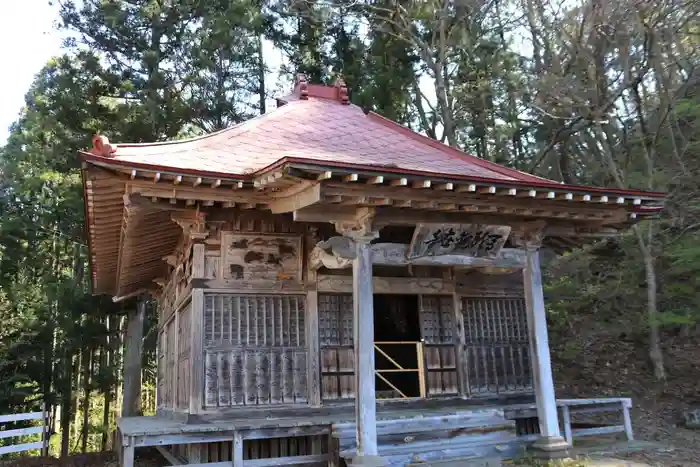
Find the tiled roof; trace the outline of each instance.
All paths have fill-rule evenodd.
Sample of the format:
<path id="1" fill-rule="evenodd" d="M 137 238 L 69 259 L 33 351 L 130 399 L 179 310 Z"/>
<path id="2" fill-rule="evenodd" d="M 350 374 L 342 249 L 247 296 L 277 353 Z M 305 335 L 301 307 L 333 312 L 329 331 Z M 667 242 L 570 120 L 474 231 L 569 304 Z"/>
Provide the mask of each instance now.
<path id="1" fill-rule="evenodd" d="M 225 176 L 245 175 L 257 172 L 285 158 L 302 160 L 324 164 L 350 164 L 380 171 L 396 169 L 435 174 L 485 178 L 496 180 L 546 183 L 550 181 L 492 163 L 466 154 L 372 113 L 334 97 L 334 87 L 307 85 L 308 92 L 301 95 L 298 84 L 294 94 L 282 100 L 285 105 L 265 114 L 230 128 L 195 139 L 162 143 L 140 144 L 116 144 L 116 150 L 93 149 L 91 158 L 107 159 L 125 165 L 196 172 L 216 173 Z"/>

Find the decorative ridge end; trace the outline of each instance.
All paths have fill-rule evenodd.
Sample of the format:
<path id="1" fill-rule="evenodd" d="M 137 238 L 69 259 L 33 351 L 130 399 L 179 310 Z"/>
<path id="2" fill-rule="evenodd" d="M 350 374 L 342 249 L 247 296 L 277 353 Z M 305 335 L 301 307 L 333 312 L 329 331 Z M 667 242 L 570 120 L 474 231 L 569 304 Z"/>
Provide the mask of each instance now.
<path id="1" fill-rule="evenodd" d="M 344 105 L 349 105 L 349 101 L 348 90 L 345 82 L 342 77 L 338 77 L 335 82 L 334 86 L 336 87 L 338 94 L 338 100 Z"/>
<path id="2" fill-rule="evenodd" d="M 296 77 L 295 88 L 298 89 L 299 95 L 300 100 L 307 100 L 309 92 L 308 91 L 308 83 L 305 74 L 299 72 Z"/>
<path id="3" fill-rule="evenodd" d="M 117 144 L 111 144 L 106 136 L 96 134 L 92 139 L 93 146 L 90 151 L 92 154 L 104 157 L 113 157 L 117 151 Z"/>

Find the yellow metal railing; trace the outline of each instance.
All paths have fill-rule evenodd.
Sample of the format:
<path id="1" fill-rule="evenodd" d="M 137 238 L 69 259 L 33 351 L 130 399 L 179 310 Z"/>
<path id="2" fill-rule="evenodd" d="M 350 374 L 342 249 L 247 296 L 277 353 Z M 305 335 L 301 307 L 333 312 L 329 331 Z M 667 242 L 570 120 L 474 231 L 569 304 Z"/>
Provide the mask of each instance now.
<path id="1" fill-rule="evenodd" d="M 399 394 L 401 398 L 411 398 L 389 381 L 384 375 L 388 373 L 417 373 L 419 386 L 419 398 L 425 398 L 426 394 L 424 357 L 423 348 L 423 343 L 414 341 L 383 341 L 374 343 L 374 349 L 392 364 L 395 368 L 383 369 L 375 369 L 375 374 L 391 388 Z M 415 349 L 417 360 L 417 368 L 405 368 L 401 365 L 384 350 L 379 346 L 410 346 Z"/>

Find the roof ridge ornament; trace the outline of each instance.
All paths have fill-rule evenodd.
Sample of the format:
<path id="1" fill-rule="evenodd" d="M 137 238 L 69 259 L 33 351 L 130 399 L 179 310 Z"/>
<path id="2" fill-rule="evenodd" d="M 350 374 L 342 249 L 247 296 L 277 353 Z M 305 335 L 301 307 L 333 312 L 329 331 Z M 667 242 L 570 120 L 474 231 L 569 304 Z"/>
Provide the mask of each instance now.
<path id="1" fill-rule="evenodd" d="M 92 139 L 93 146 L 90 151 L 92 154 L 104 157 L 114 157 L 114 155 L 117 151 L 117 144 L 111 144 L 106 136 L 95 134 Z"/>
<path id="2" fill-rule="evenodd" d="M 344 105 L 349 105 L 349 100 L 348 89 L 345 82 L 343 78 L 339 76 L 336 80 L 334 85 L 338 90 L 338 98 L 340 102 Z"/>
<path id="3" fill-rule="evenodd" d="M 297 88 L 299 92 L 299 98 L 302 100 L 307 100 L 309 95 L 308 88 L 308 84 L 306 76 L 302 73 L 298 73 L 296 76 L 295 88 Z"/>

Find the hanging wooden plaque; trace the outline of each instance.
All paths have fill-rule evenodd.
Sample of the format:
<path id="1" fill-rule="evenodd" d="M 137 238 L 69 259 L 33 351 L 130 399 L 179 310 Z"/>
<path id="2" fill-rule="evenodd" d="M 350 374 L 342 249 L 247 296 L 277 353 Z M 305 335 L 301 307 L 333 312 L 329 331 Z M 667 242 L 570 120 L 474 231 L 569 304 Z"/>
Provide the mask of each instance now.
<path id="1" fill-rule="evenodd" d="M 415 229 L 408 253 L 408 259 L 430 256 L 437 256 L 449 254 L 491 258 L 496 257 L 505 243 L 511 230 L 511 226 L 469 224 L 418 224 Z"/>

